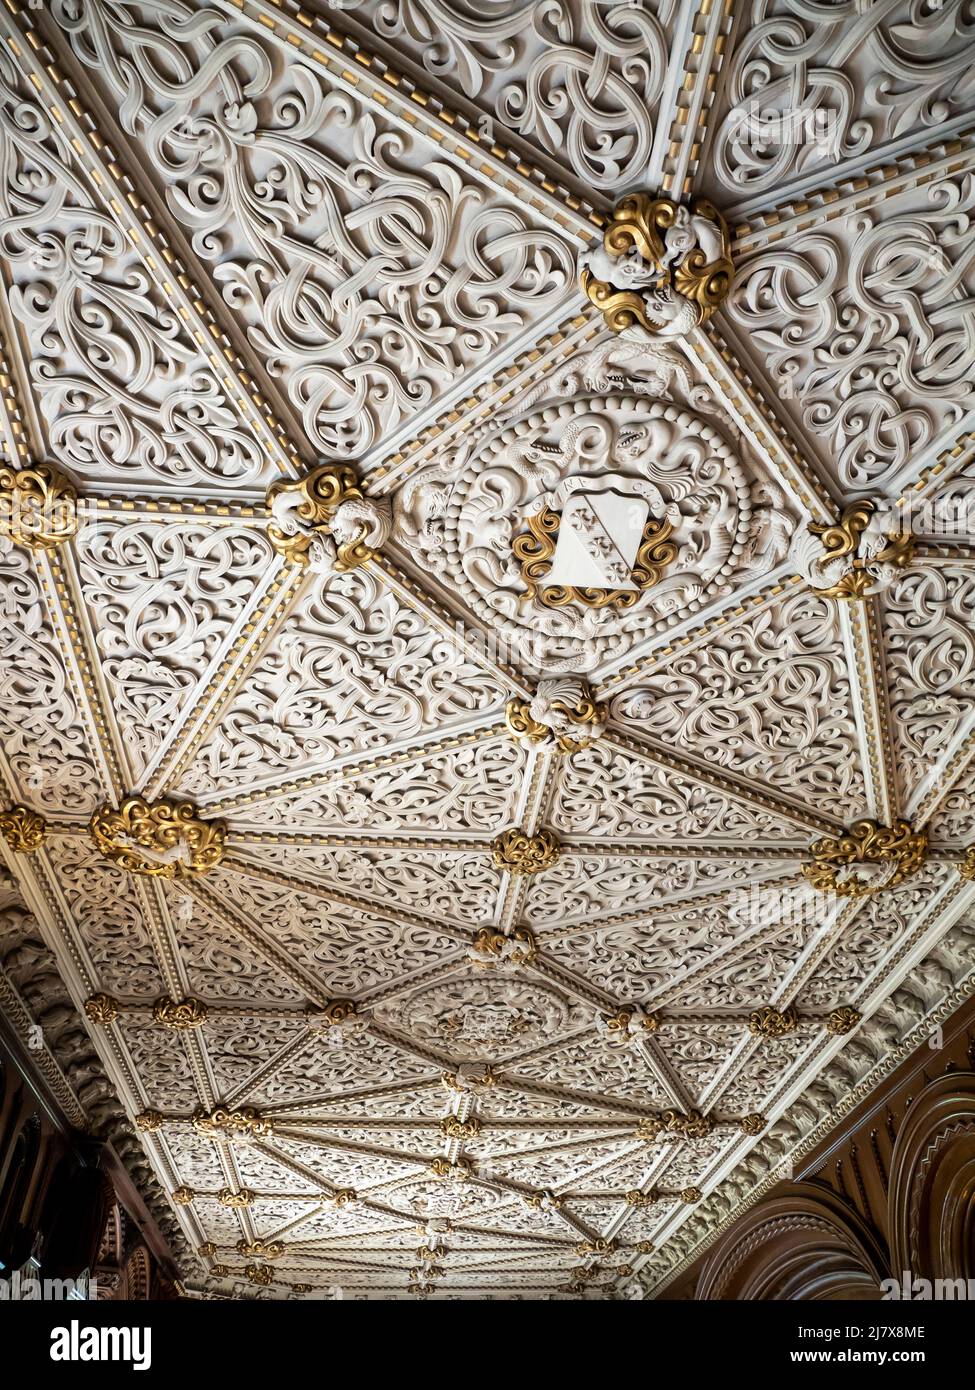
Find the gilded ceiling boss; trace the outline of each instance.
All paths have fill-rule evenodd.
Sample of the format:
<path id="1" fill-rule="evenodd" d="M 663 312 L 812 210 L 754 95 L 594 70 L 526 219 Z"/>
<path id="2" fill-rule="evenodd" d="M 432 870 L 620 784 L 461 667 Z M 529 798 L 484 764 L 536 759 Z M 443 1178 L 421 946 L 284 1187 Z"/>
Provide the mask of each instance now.
<path id="1" fill-rule="evenodd" d="M 585 252 L 580 259 L 582 288 L 593 304 L 602 311 L 608 328 L 637 343 L 652 338 L 677 339 L 704 323 L 726 299 L 732 284 L 733 270 L 728 230 L 723 218 L 708 200 L 696 199 L 687 206 L 641 193 L 626 197 L 615 207 L 601 247 Z"/>

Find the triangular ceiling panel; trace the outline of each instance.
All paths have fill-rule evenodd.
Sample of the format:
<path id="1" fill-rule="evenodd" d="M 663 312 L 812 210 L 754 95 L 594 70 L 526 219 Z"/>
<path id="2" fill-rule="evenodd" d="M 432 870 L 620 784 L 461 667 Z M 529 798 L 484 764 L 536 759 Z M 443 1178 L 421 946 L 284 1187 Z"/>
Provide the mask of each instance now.
<path id="1" fill-rule="evenodd" d="M 867 809 L 852 702 L 851 681 L 838 606 L 816 595 L 799 591 L 717 633 L 710 643 L 673 659 L 652 674 L 643 675 L 612 702 L 613 715 L 624 726 L 695 755 L 697 759 L 747 776 L 759 784 L 806 801 L 819 811 L 849 820 Z"/>
<path id="2" fill-rule="evenodd" d="M 435 634 L 417 613 L 407 608 L 370 573 L 359 571 L 327 583 L 311 583 L 300 597 L 289 623 L 245 678 L 217 733 L 201 749 L 181 784 L 189 793 L 253 791 L 256 777 L 298 778 L 351 754 L 381 751 L 386 745 L 443 726 L 446 721 L 503 710 L 505 692 L 498 682 L 466 660 L 462 651 Z M 363 624 L 362 613 L 368 610 L 371 618 Z"/>

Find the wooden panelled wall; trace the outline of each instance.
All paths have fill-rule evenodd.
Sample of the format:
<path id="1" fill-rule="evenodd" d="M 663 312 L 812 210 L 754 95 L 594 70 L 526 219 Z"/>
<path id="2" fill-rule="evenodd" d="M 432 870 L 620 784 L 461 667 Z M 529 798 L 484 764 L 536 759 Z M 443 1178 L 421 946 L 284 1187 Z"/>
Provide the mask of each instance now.
<path id="1" fill-rule="evenodd" d="M 969 1001 L 802 1165 L 793 1182 L 781 1183 L 734 1224 L 697 1263 L 659 1297 L 702 1300 L 837 1299 L 877 1300 L 891 1293 L 882 1282 L 894 1279 L 914 1297 L 931 1296 L 924 1286 L 937 1280 L 968 1281 L 969 1297 L 975 1289 L 975 1003 Z"/>
<path id="2" fill-rule="evenodd" d="M 141 1300 L 175 1297 L 174 1272 L 159 1256 L 158 1242 L 145 1239 L 145 1213 L 110 1145 L 70 1129 L 19 1045 L 0 1028 L 0 1278 L 12 1280 L 15 1270 L 34 1280 L 77 1280 L 85 1271 L 94 1282 L 97 1297 Z"/>

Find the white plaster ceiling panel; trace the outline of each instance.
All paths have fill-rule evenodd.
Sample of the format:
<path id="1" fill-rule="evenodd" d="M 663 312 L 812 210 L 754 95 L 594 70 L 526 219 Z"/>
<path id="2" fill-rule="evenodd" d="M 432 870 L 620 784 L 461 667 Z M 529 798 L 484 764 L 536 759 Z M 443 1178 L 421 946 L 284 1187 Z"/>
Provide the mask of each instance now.
<path id="1" fill-rule="evenodd" d="M 405 1056 L 392 1046 L 372 1038 L 338 1047 L 328 1045 L 317 1038 L 312 1038 L 308 1049 L 299 1056 L 286 1062 L 272 1077 L 256 1087 L 249 1098 L 253 1105 L 299 1103 L 303 1096 L 332 1095 L 363 1090 L 376 1085 L 408 1084 L 412 1078 L 428 1077 L 430 1066 Z"/>
<path id="2" fill-rule="evenodd" d="M 340 757 L 417 735 L 457 718 L 503 706 L 505 692 L 490 676 L 470 663 L 407 608 L 371 574 L 359 571 L 327 585 L 320 581 L 305 588 L 285 629 L 255 666 L 211 741 L 205 744 L 181 786 L 192 794 L 253 790 L 257 779 L 271 772 L 280 782 L 327 766 Z"/>
<path id="3" fill-rule="evenodd" d="M 622 999 L 654 998 L 662 992 L 671 992 L 675 979 L 698 973 L 733 948 L 742 948 L 742 927 L 733 919 L 726 897 L 697 908 L 690 904 L 685 912 L 663 910 L 649 914 L 642 921 L 620 922 L 601 927 L 545 931 L 539 938 L 555 960 L 581 972 L 595 985 Z"/>
<path id="4" fill-rule="evenodd" d="M 146 922 L 137 882 L 100 856 L 86 837 L 64 836 L 52 841 L 49 850 L 74 925 L 91 959 L 100 985 L 109 993 L 144 996 L 163 992 L 163 978 L 152 942 L 150 925 Z"/>
<path id="5" fill-rule="evenodd" d="M 769 389 L 780 396 L 782 412 L 814 443 L 842 491 L 881 490 L 896 497 L 899 473 L 966 418 L 975 403 L 970 302 L 975 277 L 970 250 L 969 220 L 975 203 L 975 181 L 971 169 L 890 198 L 881 209 L 841 211 L 836 220 L 743 255 L 728 311 L 729 319 L 768 376 Z"/>
<path id="6" fill-rule="evenodd" d="M 76 543 L 82 594 L 90 612 L 102 672 L 110 687 L 133 783 L 139 780 L 154 760 L 177 718 L 218 663 L 229 636 L 258 601 L 280 565 L 264 535 L 245 524 L 216 525 L 184 519 L 153 522 L 97 517 L 79 532 Z"/>
<path id="7" fill-rule="evenodd" d="M 235 904 L 245 921 L 262 924 L 266 936 L 335 997 L 377 987 L 405 974 L 439 962 L 456 946 L 451 938 L 417 925 L 407 925 L 384 916 L 378 910 L 364 911 L 329 903 L 298 893 L 290 893 L 256 880 L 219 871 L 214 886 Z"/>
<path id="8" fill-rule="evenodd" d="M 291 1019 L 247 1016 L 246 1012 L 242 1017 L 216 1015 L 207 1021 L 207 1053 L 210 1069 L 219 1095 L 230 1095 L 249 1088 L 248 1083 L 281 1049 L 297 1043 L 304 1038 L 306 1031 L 302 1016 L 298 1013 Z"/>
<path id="9" fill-rule="evenodd" d="M 166 1145 L 170 1157 L 185 1184 L 194 1190 L 218 1193 L 227 1181 L 226 1175 L 217 1146 L 200 1144 L 196 1136 L 185 1133 L 174 1132 L 167 1136 Z"/>
<path id="10" fill-rule="evenodd" d="M 552 827 L 567 834 L 612 838 L 616 842 L 647 837 L 682 839 L 706 837 L 734 842 L 751 835 L 794 843 L 797 836 L 796 826 L 723 795 L 708 786 L 608 747 L 593 747 L 572 755 L 567 761 L 550 810 Z"/>
<path id="11" fill-rule="evenodd" d="M 528 1096 L 513 1090 L 498 1088 L 485 1093 L 479 1100 L 478 1113 L 485 1121 L 528 1120 L 539 1118 L 569 1124 L 575 1119 L 598 1122 L 600 1118 L 610 1118 L 617 1121 L 620 1117 L 604 1109 L 596 1097 L 591 1104 L 567 1101 L 561 1098 L 550 1098 L 538 1093 Z"/>
<path id="12" fill-rule="evenodd" d="M 482 184 L 443 157 L 436 144 L 392 121 L 292 52 L 286 62 L 279 48 L 239 20 L 210 9 L 201 17 L 187 4 L 132 5 L 96 0 L 72 20 L 65 5 L 55 8 L 74 53 L 96 73 L 166 193 L 168 207 L 190 236 L 202 269 L 211 276 L 273 376 L 282 378 L 315 450 L 331 457 L 358 456 L 459 376 L 482 362 L 566 295 L 574 276 L 573 254 L 565 240 L 510 200 L 488 196 Z M 162 76 L 171 53 L 171 26 L 183 20 L 178 88 Z"/>
<path id="13" fill-rule="evenodd" d="M 483 853 L 465 853 L 422 849 L 414 853 L 391 846 L 389 850 L 375 851 L 343 846 L 332 850 L 309 846 L 277 846 L 272 850 L 247 844 L 246 860 L 257 867 L 282 872 L 290 883 L 306 879 L 310 886 L 350 894 L 383 907 L 393 898 L 411 913 L 421 909 L 435 920 L 466 920 L 473 924 L 491 919 L 499 891 L 500 875 Z"/>
<path id="14" fill-rule="evenodd" d="M 650 1109 L 666 1106 L 669 1098 L 641 1058 L 629 1050 L 614 1051 L 592 1038 L 567 1044 L 555 1053 L 538 1061 L 528 1060 L 516 1064 L 509 1069 L 514 1076 L 546 1083 L 622 1100 Z"/>
<path id="15" fill-rule="evenodd" d="M 971 768 L 945 797 L 931 821 L 931 832 L 947 843 L 968 844 L 975 838 L 975 768 Z"/>
<path id="16" fill-rule="evenodd" d="M 27 348 L 31 376 L 51 453 L 68 467 L 123 488 L 224 483 L 243 487 L 266 483 L 271 471 L 250 431 L 240 428 L 225 400 L 218 373 L 144 269 L 138 250 L 105 210 L 74 155 L 63 127 L 36 100 L 36 94 L 10 55 L 5 53 L 0 76 L 0 125 L 6 177 L 2 194 L 10 311 Z M 20 116 L 29 110 L 34 113 L 25 126 Z"/>
<path id="17" fill-rule="evenodd" d="M 805 175 L 831 182 L 837 165 L 866 154 L 878 160 L 885 144 L 913 135 L 919 144 L 930 139 L 942 125 L 970 112 L 975 44 L 964 0 L 951 0 L 930 10 L 903 0 L 877 8 L 842 3 L 824 8 L 813 8 L 797 0 L 754 0 L 736 7 L 733 40 L 710 121 L 710 143 L 701 172 L 701 188 L 722 205 L 773 192 Z"/>
<path id="18" fill-rule="evenodd" d="M 234 932 L 203 909 L 192 924 L 182 926 L 179 937 L 179 952 L 185 964 L 189 988 L 195 994 L 232 1003 L 255 999 L 283 1004 L 303 1003 L 302 991 Z"/>
<path id="19" fill-rule="evenodd" d="M 671 1068 L 681 1079 L 697 1105 L 726 1063 L 733 1050 L 742 1041 L 743 1031 L 741 1023 L 723 1020 L 719 1015 L 698 1023 L 692 1017 L 667 1024 L 655 1038 L 655 1044 Z"/>
<path id="20" fill-rule="evenodd" d="M 0 605 L 0 671 L 3 677 L 0 716 L 4 753 L 14 784 L 23 796 L 56 796 L 68 818 L 89 814 L 99 800 L 102 787 L 90 737 L 83 721 L 82 707 L 44 599 L 51 577 L 32 563 L 29 552 L 9 544 L 8 538 L 0 535 L 0 579 L 4 601 Z"/>
<path id="21" fill-rule="evenodd" d="M 459 95 L 475 101 L 489 127 L 519 134 L 540 152 L 553 158 L 588 188 L 622 193 L 641 181 L 650 158 L 669 60 L 682 60 L 682 29 L 674 24 L 680 6 L 675 0 L 636 0 L 625 7 L 596 8 L 580 0 L 571 0 L 556 12 L 537 0 L 527 4 L 503 4 L 490 14 L 468 0 L 395 0 L 391 5 L 378 0 L 339 0 L 339 6 L 368 39 L 384 41 L 423 70 L 424 78 L 441 81 Z"/>
<path id="22" fill-rule="evenodd" d="M 748 1014 L 753 1006 L 775 998 L 810 944 L 816 942 L 812 924 L 792 924 L 784 930 L 746 943 L 742 949 L 731 953 L 693 979 L 680 993 L 680 1001 L 690 1007 L 729 1007 Z"/>
<path id="23" fill-rule="evenodd" d="M 736 1068 L 728 1083 L 721 1091 L 720 1102 L 722 1109 L 734 1114 L 764 1113 L 764 1108 L 780 1086 L 784 1074 L 802 1060 L 803 1056 L 816 1046 L 813 1030 L 807 1029 L 789 1036 L 767 1040 L 750 1040 L 752 1045 L 745 1048 Z"/>
<path id="24" fill-rule="evenodd" d="M 603 858 L 593 855 L 565 854 L 551 872 L 529 884 L 526 901 L 526 918 L 533 923 L 561 926 L 568 921 L 587 921 L 592 915 L 609 912 L 613 915 L 646 909 L 659 902 L 665 906 L 668 898 L 684 899 L 719 892 L 796 871 L 796 861 L 783 853 L 765 861 L 751 860 L 727 862 L 721 860 L 680 858 L 654 860 L 622 857 Z"/>
<path id="25" fill-rule="evenodd" d="M 466 0 L 246 0 L 9 0 L 0 12 L 0 948 L 0 1006 L 19 1033 L 43 1019 L 46 1075 L 76 1124 L 117 1125 L 194 1297 L 487 1298 L 619 1298 L 671 1276 L 710 1240 L 751 1180 L 896 1063 L 902 1042 L 972 989 L 973 805 L 973 447 L 972 32 L 965 6 L 746 4 L 505 0 L 487 18 Z M 688 203 L 705 195 L 728 217 L 736 279 L 727 303 L 695 327 L 616 333 L 581 289 L 579 254 L 599 250 L 613 200 L 635 190 Z M 823 134 L 746 149 L 738 137 L 752 101 Z M 862 893 L 850 893 L 849 835 L 866 853 Z"/>
<path id="26" fill-rule="evenodd" d="M 508 738 L 498 738 L 440 753 L 421 755 L 407 765 L 370 775 L 353 769 L 345 775 L 337 771 L 334 786 L 325 779 L 320 789 L 291 796 L 278 796 L 241 809 L 240 824 L 245 825 L 345 830 L 366 829 L 384 831 L 437 829 L 494 833 L 509 823 L 522 782 L 527 753 Z"/>
<path id="27" fill-rule="evenodd" d="M 889 660 L 890 700 L 898 746 L 898 764 L 907 792 L 913 792 L 960 733 L 968 732 L 975 695 L 975 571 L 961 564 L 906 571 L 893 585 L 884 600 L 884 631 Z"/>
<path id="28" fill-rule="evenodd" d="M 690 654 L 675 654 L 668 663 L 640 678 L 612 702 L 612 714 L 622 727 L 688 751 L 719 767 L 736 771 L 794 798 L 814 798 L 816 806 L 832 814 L 866 811 L 866 791 L 857 752 L 857 735 L 840 615 L 835 604 L 808 592 L 797 592 L 779 600 Z"/>

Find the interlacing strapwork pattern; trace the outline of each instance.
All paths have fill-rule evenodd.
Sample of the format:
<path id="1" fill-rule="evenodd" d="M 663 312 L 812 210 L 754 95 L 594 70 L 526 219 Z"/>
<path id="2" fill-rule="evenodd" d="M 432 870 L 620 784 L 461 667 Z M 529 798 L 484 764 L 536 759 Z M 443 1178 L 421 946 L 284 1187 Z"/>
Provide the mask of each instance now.
<path id="1" fill-rule="evenodd" d="M 7 305 L 0 317 L 0 853 L 0 1004 L 21 1031 L 43 1017 L 47 1077 L 93 1126 L 105 1118 L 75 1045 L 84 1026 L 128 1112 L 187 1292 L 199 1297 L 610 1298 L 658 1287 L 714 1233 L 764 1149 L 834 1115 L 904 1035 L 971 987 L 975 878 L 974 274 L 970 86 L 975 45 L 962 0 L 816 15 L 795 0 L 756 5 L 522 3 L 484 25 L 461 0 L 373 0 L 330 8 L 235 0 L 10 0 L 0 14 L 0 241 Z"/>

